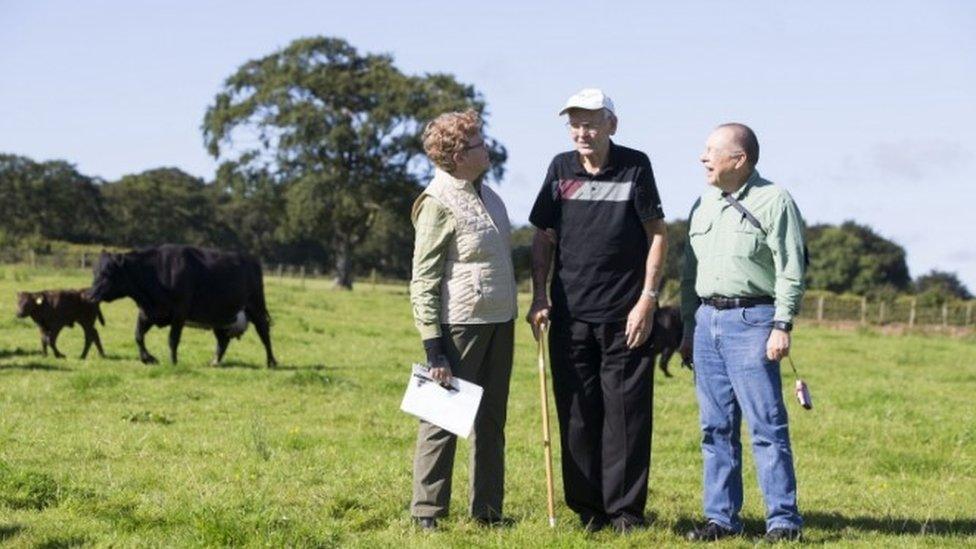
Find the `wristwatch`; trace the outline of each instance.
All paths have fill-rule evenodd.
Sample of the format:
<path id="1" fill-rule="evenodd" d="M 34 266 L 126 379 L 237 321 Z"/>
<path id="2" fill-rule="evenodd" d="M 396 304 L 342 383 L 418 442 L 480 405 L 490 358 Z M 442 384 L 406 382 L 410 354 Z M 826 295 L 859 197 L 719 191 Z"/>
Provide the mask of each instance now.
<path id="1" fill-rule="evenodd" d="M 773 321 L 773 328 L 787 332 L 789 332 L 792 330 L 793 326 L 792 322 L 780 321 Z"/>

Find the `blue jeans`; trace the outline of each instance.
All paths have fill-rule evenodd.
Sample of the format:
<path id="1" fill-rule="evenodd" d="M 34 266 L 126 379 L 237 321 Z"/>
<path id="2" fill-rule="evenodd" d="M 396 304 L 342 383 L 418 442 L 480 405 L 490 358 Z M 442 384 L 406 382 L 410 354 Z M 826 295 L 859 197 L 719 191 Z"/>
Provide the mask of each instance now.
<path id="1" fill-rule="evenodd" d="M 706 519 L 735 531 L 743 530 L 740 515 L 743 499 L 740 428 L 743 414 L 748 422 L 759 483 L 765 501 L 767 531 L 777 527 L 798 528 L 803 524 L 797 508 L 796 482 L 788 429 L 788 420 L 783 398 L 779 362 L 766 359 L 766 344 L 772 328 L 774 305 L 767 305 L 721 310 L 703 304 L 697 311 L 694 339 L 694 366 L 702 432 L 701 444 L 704 461 L 704 509 Z"/>

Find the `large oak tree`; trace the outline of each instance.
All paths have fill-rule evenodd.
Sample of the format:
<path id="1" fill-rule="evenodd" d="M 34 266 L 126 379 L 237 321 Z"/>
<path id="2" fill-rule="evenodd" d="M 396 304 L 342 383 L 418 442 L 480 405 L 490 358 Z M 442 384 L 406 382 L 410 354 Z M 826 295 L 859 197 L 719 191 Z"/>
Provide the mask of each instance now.
<path id="1" fill-rule="evenodd" d="M 208 151 L 215 157 L 243 170 L 266 171 L 284 191 L 289 229 L 297 236 L 317 239 L 327 244 L 334 263 L 337 286 L 352 287 L 355 258 L 379 220 L 388 215 L 399 216 L 401 227 L 409 212 L 409 202 L 419 193 L 419 184 L 431 171 L 422 154 L 421 135 L 424 123 L 441 112 L 473 108 L 484 114 L 485 102 L 480 93 L 447 74 L 406 75 L 396 68 L 390 55 L 362 54 L 342 39 L 318 37 L 296 40 L 282 50 L 246 63 L 227 79 L 204 117 L 203 134 Z M 488 138 L 493 164 L 490 177 L 501 178 L 506 152 L 496 140 Z"/>

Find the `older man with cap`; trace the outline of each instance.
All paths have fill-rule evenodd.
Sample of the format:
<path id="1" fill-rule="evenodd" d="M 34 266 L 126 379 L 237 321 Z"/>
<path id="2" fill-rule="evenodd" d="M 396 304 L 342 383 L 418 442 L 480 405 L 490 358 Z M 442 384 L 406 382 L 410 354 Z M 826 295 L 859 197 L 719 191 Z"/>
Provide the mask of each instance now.
<path id="1" fill-rule="evenodd" d="M 709 187 L 693 206 L 689 219 L 689 243 L 685 248 L 682 282 L 682 309 L 685 331 L 681 351 L 686 360 L 693 357 L 702 433 L 701 445 L 704 461 L 704 508 L 706 523 L 687 533 L 690 540 L 713 541 L 742 532 L 740 513 L 743 503 L 740 428 L 743 415 L 748 422 L 759 484 L 766 504 L 767 542 L 800 540 L 802 520 L 798 510 L 795 474 L 780 375 L 780 359 L 789 353 L 792 321 L 801 303 L 806 256 L 803 239 L 803 219 L 788 192 L 761 177 L 755 167 L 759 159 L 759 144 L 754 132 L 744 124 L 730 123 L 719 126 L 710 134 L 701 157 Z"/>
<path id="2" fill-rule="evenodd" d="M 621 533 L 643 525 L 650 462 L 652 406 L 652 365 L 648 343 L 667 244 L 664 216 L 649 159 L 644 153 L 612 143 L 618 124 L 612 100 L 598 89 L 585 89 L 570 97 L 559 115 L 568 115 L 567 127 L 575 149 L 553 158 L 529 218 L 536 229 L 532 252 L 534 295 L 528 318 L 538 336 L 540 326 L 550 322 L 549 341 L 554 391 L 560 427 L 563 480 L 566 502 L 590 532 L 612 525 Z M 554 262 L 548 299 L 546 290 L 553 258 Z"/>

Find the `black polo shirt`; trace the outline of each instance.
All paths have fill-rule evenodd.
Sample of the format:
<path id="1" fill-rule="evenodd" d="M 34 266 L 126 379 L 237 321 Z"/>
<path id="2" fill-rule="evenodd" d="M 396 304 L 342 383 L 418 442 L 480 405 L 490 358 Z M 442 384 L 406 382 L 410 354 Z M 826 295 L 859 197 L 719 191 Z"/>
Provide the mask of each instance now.
<path id="1" fill-rule="evenodd" d="M 642 223 L 664 217 L 650 162 L 645 153 L 611 143 L 606 164 L 597 174 L 587 174 L 576 150 L 558 154 L 550 164 L 546 178 L 529 217 L 530 222 L 539 229 L 555 229 L 558 238 L 551 292 L 553 318 L 569 318 L 590 322 L 614 322 L 624 320 L 639 298 L 642 290 L 649 244 Z"/>

